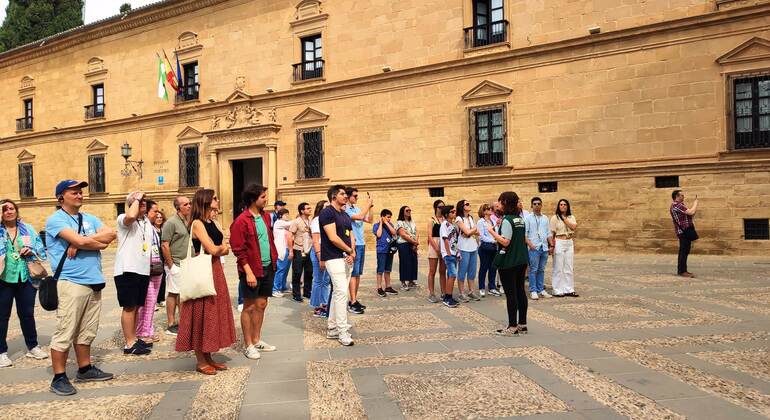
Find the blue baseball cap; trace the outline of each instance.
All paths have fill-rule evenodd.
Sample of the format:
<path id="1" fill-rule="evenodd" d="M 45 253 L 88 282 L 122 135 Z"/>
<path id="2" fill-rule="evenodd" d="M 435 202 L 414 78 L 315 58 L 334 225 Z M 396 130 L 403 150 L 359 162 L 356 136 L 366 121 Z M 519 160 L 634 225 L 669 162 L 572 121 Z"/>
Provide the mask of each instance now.
<path id="1" fill-rule="evenodd" d="M 88 186 L 88 183 L 83 181 L 69 180 L 63 180 L 57 184 L 56 189 L 55 196 L 57 197 L 63 194 L 64 190 L 75 188 L 83 188 Z"/>

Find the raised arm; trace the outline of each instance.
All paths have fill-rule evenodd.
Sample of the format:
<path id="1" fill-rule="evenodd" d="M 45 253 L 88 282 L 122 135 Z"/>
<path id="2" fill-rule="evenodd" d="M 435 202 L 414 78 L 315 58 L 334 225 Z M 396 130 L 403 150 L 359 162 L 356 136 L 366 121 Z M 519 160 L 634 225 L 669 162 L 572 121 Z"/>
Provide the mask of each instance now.
<path id="1" fill-rule="evenodd" d="M 124 226 L 130 226 L 137 218 L 139 214 L 140 202 L 144 195 L 144 193 L 140 192 L 133 195 L 134 200 L 131 205 L 128 209 L 126 209 L 125 215 L 122 222 L 123 222 Z"/>

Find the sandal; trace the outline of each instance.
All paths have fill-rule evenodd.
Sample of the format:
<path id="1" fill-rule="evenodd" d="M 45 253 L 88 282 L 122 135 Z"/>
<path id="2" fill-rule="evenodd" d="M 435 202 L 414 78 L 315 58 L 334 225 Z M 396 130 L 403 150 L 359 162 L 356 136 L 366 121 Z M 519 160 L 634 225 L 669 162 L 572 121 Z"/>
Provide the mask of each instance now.
<path id="1" fill-rule="evenodd" d="M 210 365 L 205 365 L 203 366 L 197 366 L 196 369 L 197 372 L 207 375 L 216 375 L 217 371 L 215 367 Z"/>
<path id="2" fill-rule="evenodd" d="M 213 367 L 218 371 L 223 371 L 228 370 L 228 369 L 227 365 L 223 363 L 219 363 L 215 362 L 211 361 L 213 362 L 209 362 L 209 365 Z"/>

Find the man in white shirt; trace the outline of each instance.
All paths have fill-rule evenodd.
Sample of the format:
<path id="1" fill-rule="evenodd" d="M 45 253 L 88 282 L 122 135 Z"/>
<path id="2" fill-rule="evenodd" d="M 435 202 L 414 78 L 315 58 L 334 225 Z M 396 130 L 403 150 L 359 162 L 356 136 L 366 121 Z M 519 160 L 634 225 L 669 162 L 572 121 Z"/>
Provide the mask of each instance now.
<path id="1" fill-rule="evenodd" d="M 529 287 L 531 299 L 536 300 L 541 296 L 546 298 L 552 297 L 545 291 L 544 284 L 544 271 L 548 257 L 550 232 L 548 217 L 542 214 L 542 200 L 538 197 L 531 198 L 532 213 L 528 213 L 524 218 L 526 233 L 526 242 L 528 247 L 529 259 Z"/>

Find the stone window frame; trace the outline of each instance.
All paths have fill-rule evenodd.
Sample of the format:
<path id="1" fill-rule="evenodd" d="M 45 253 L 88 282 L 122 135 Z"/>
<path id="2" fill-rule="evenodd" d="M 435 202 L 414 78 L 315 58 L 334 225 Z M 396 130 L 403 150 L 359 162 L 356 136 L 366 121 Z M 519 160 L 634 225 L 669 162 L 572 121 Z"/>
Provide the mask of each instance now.
<path id="1" fill-rule="evenodd" d="M 765 76 L 770 76 L 770 67 L 765 68 L 747 70 L 730 72 L 724 73 L 725 111 L 725 122 L 726 148 L 727 152 L 753 152 L 770 151 L 770 148 L 756 148 L 736 149 L 735 144 L 735 136 L 736 132 L 735 121 L 735 108 L 734 89 L 735 81 L 740 79 Z"/>
<path id="2" fill-rule="evenodd" d="M 508 123 L 509 125 L 508 106 L 508 102 L 500 102 L 496 103 L 467 107 L 468 117 L 467 115 L 468 127 L 468 152 L 468 169 L 506 168 L 508 166 L 509 136 Z M 502 109 L 503 137 L 503 161 L 497 165 L 489 165 L 479 166 L 476 161 L 477 140 L 476 137 L 476 113 L 497 109 Z"/>
<path id="3" fill-rule="evenodd" d="M 494 43 L 476 47 L 465 48 L 465 41 L 463 38 L 463 53 L 473 55 L 474 53 L 482 51 L 487 52 L 494 52 L 510 50 L 511 46 L 511 39 L 513 30 L 511 22 L 512 18 L 512 11 L 514 7 L 511 0 L 502 0 L 503 8 L 503 20 L 509 23 L 506 28 L 505 39 L 503 42 Z M 475 6 L 476 0 L 463 0 L 463 27 L 459 29 L 463 32 L 465 28 L 473 27 L 475 23 Z"/>
<path id="4" fill-rule="evenodd" d="M 314 180 L 325 179 L 325 146 L 325 126 L 318 126 L 314 127 L 296 129 L 297 137 L 297 180 Z M 318 132 L 320 136 L 320 172 L 319 176 L 313 177 L 306 177 L 304 168 L 305 166 L 304 133 Z"/>
<path id="5" fill-rule="evenodd" d="M 34 162 L 31 160 L 27 161 L 20 161 L 18 164 L 18 176 L 19 196 L 21 200 L 30 199 L 35 199 L 34 188 Z M 25 168 L 29 168 L 28 175 L 23 173 Z M 27 183 L 24 181 L 30 181 Z"/>
<path id="6" fill-rule="evenodd" d="M 94 139 L 86 148 L 87 162 L 87 172 L 89 185 L 88 192 L 89 196 L 103 195 L 107 195 L 107 177 L 108 179 L 107 162 L 108 146 L 98 139 Z M 103 160 L 103 167 L 104 173 L 102 182 L 104 187 L 102 191 L 97 191 L 95 187 L 97 183 L 93 182 L 92 171 L 92 156 L 101 156 Z"/>
<path id="7" fill-rule="evenodd" d="M 183 71 L 185 65 L 195 62 L 197 62 L 198 78 L 198 98 L 187 100 L 177 100 L 178 95 L 174 93 L 174 107 L 200 103 L 200 99 L 202 96 L 202 89 L 205 85 L 205 81 L 203 67 L 203 45 L 199 43 L 199 38 L 197 33 L 190 31 L 184 31 L 177 37 L 178 43 L 176 49 L 170 54 L 168 58 L 175 74 L 177 72 L 175 59 L 179 60 L 180 69 Z M 176 76 L 186 82 L 186 76 L 183 74 Z"/>
<path id="8" fill-rule="evenodd" d="M 294 19 L 289 24 L 293 34 L 292 40 L 293 56 L 295 59 L 292 64 L 303 62 L 303 52 L 302 39 L 313 36 L 318 36 L 322 39 L 323 59 L 323 73 L 321 77 L 314 78 L 303 80 L 295 80 L 294 73 L 294 68 L 292 68 L 291 85 L 297 85 L 312 84 L 321 82 L 325 82 L 328 75 L 328 65 L 329 59 L 328 52 L 323 44 L 327 38 L 327 23 L 329 15 L 323 11 L 323 3 L 319 0 L 302 0 L 295 6 L 296 12 Z"/>
<path id="9" fill-rule="evenodd" d="M 179 151 L 178 156 L 178 185 L 180 190 L 196 188 L 196 189 L 201 186 L 201 159 L 200 159 L 202 143 L 198 142 L 193 142 L 189 143 L 182 143 L 177 146 Z M 189 166 L 185 159 L 185 150 L 194 147 L 197 151 L 196 155 L 197 159 L 195 163 L 196 179 L 195 185 L 188 185 L 187 181 L 187 169 Z"/>
<path id="10" fill-rule="evenodd" d="M 106 153 L 95 153 L 88 155 L 88 169 L 89 195 L 106 194 Z M 100 182 L 96 178 L 97 174 L 94 173 L 95 169 L 95 162 L 99 157 L 102 162 L 102 170 Z"/>

